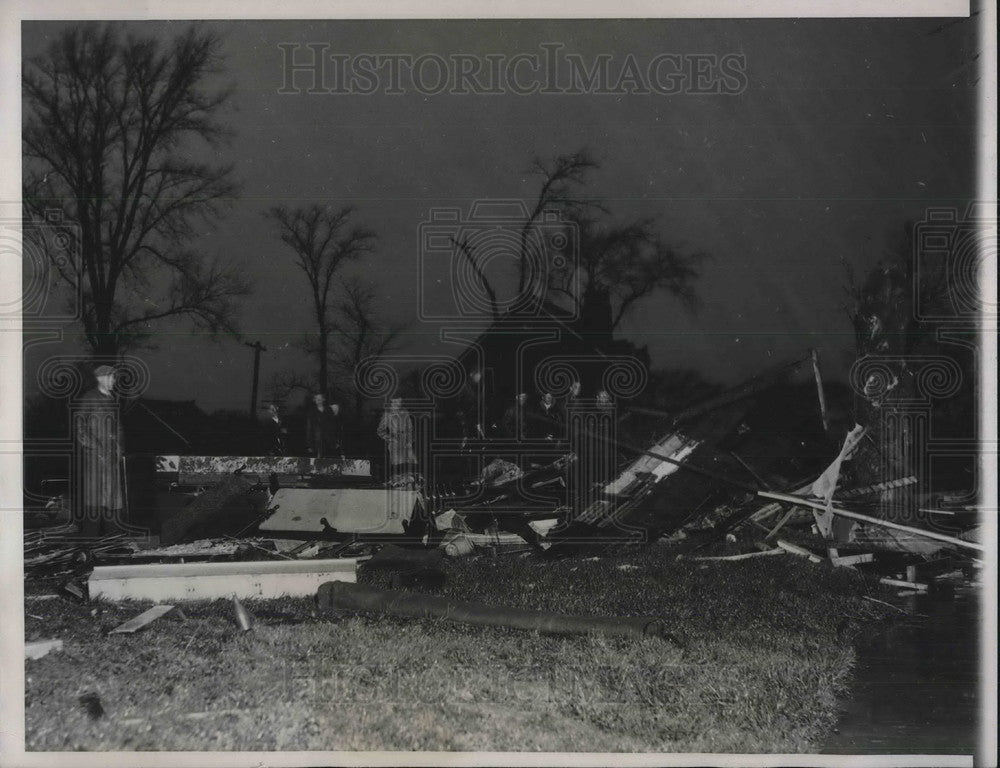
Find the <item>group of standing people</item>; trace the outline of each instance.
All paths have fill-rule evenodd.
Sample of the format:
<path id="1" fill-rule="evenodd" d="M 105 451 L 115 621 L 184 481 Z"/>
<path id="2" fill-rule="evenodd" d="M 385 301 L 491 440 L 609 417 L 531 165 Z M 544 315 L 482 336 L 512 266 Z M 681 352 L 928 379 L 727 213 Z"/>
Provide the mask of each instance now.
<path id="1" fill-rule="evenodd" d="M 568 438 L 571 413 L 582 406 L 582 385 L 578 382 L 574 382 L 565 398 L 558 401 L 551 392 L 542 392 L 535 402 L 531 402 L 528 393 L 523 391 L 517 393 L 513 402 L 508 405 L 493 430 L 494 434 L 502 439 L 518 441 L 535 440 L 560 441 Z M 597 393 L 595 401 L 598 409 L 610 411 L 614 408 L 612 400 L 606 391 L 602 390 Z"/>
<path id="2" fill-rule="evenodd" d="M 122 458 L 123 433 L 119 407 L 114 392 L 116 373 L 112 367 L 103 364 L 94 370 L 96 386 L 78 399 L 75 409 L 74 424 L 78 496 L 74 515 L 83 532 L 99 535 L 118 528 L 123 507 Z M 560 403 L 550 392 L 543 392 L 535 403 L 530 402 L 527 392 L 520 392 L 495 421 L 483 387 L 482 372 L 472 371 L 458 399 L 458 407 L 450 417 L 456 419 L 464 448 L 469 442 L 481 444 L 498 438 L 507 441 L 562 441 L 567 439 L 569 415 L 581 398 L 581 385 L 577 381 Z M 324 393 L 317 392 L 312 395 L 304 416 L 304 441 L 307 454 L 319 458 L 345 455 L 347 449 L 344 426 L 339 403 L 327 404 Z M 393 396 L 387 402 L 376 431 L 386 447 L 391 474 L 416 470 L 417 460 L 414 444 L 414 422 L 399 396 Z M 286 455 L 288 448 L 288 431 L 275 404 L 267 407 L 266 429 L 267 451 L 270 455 Z M 607 392 L 600 391 L 595 399 L 599 408 L 614 409 Z"/>
<path id="3" fill-rule="evenodd" d="M 457 425 L 462 447 L 474 445 L 480 448 L 492 442 L 515 443 L 544 441 L 549 442 L 564 442 L 569 439 L 570 416 L 574 409 L 582 406 L 582 384 L 575 381 L 564 399 L 558 401 L 551 392 L 544 392 L 532 403 L 526 391 L 519 392 L 498 419 L 493 417 L 497 409 L 492 408 L 486 393 L 481 370 L 473 370 L 458 397 L 456 408 L 445 410 L 443 417 Z M 412 417 L 403 405 L 401 397 L 393 396 L 388 401 L 377 428 L 377 434 L 385 443 L 392 473 L 411 471 L 416 467 L 417 460 L 413 442 L 414 428 Z M 594 399 L 598 409 L 612 413 L 614 404 L 606 391 L 600 390 Z"/>
<path id="4" fill-rule="evenodd" d="M 526 391 L 522 391 L 501 411 L 490 400 L 485 389 L 482 371 L 477 369 L 472 371 L 452 407 L 444 409 L 443 417 L 455 428 L 450 431 L 461 439 L 462 447 L 498 440 L 506 442 L 545 441 L 559 442 L 568 439 L 570 413 L 582 403 L 582 384 L 575 381 L 564 398 L 558 399 L 550 392 L 540 392 L 533 402 Z M 316 392 L 311 397 L 304 415 L 304 446 L 309 455 L 318 457 L 343 456 L 348 449 L 339 402 L 327 403 L 324 393 Z M 403 405 L 401 396 L 392 396 L 388 400 L 375 432 L 385 444 L 390 465 L 397 467 L 416 466 L 416 457 L 413 443 L 414 427 L 412 417 Z M 289 450 L 287 429 L 275 404 L 269 404 L 267 419 L 267 454 L 284 456 Z M 613 410 L 613 403 L 606 390 L 597 391 L 595 402 L 599 408 Z"/>
<path id="5" fill-rule="evenodd" d="M 325 395 L 319 391 L 312 395 L 305 411 L 303 429 L 304 446 L 308 455 L 320 458 L 345 455 L 346 451 L 345 431 L 339 402 L 327 404 Z M 267 405 L 267 415 L 265 423 L 266 454 L 276 456 L 287 455 L 290 449 L 288 430 L 275 403 Z"/>

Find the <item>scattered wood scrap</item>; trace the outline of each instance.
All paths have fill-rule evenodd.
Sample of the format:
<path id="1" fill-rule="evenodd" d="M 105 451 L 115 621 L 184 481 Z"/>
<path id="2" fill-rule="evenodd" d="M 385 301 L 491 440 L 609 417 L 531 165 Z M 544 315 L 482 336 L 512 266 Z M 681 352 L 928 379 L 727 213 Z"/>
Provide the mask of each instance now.
<path id="1" fill-rule="evenodd" d="M 907 589 L 911 589 L 920 592 L 924 592 L 928 590 L 928 585 L 926 584 L 884 577 L 878 581 L 882 584 L 889 586 L 893 586 Z"/>
<path id="2" fill-rule="evenodd" d="M 779 548 L 792 554 L 808 558 L 812 563 L 820 563 L 823 559 L 806 549 L 781 539 L 776 542 Z"/>
<path id="3" fill-rule="evenodd" d="M 28 659 L 38 659 L 42 658 L 52 651 L 62 651 L 64 642 L 60 639 L 48 639 L 44 640 L 33 641 L 25 643 L 25 657 Z"/>
<path id="4" fill-rule="evenodd" d="M 873 553 L 866 553 L 857 555 L 845 556 L 837 556 L 830 559 L 831 563 L 836 567 L 854 566 L 854 565 L 873 562 L 875 558 Z"/>
<path id="5" fill-rule="evenodd" d="M 783 548 L 779 547 L 778 548 L 727 556 L 702 556 L 689 558 L 689 559 L 699 561 L 740 561 L 752 558 L 764 556 L 785 554 L 787 550 Z"/>
<path id="6" fill-rule="evenodd" d="M 174 605 L 159 604 L 154 606 L 111 630 L 108 634 L 132 634 L 144 628 L 156 620 L 167 615 L 172 613 L 179 618 L 185 618 L 183 613 Z"/>
<path id="7" fill-rule="evenodd" d="M 798 504 L 823 511 L 830 510 L 834 515 L 891 529 L 897 530 L 947 543 L 956 546 L 984 552 L 984 546 L 976 542 L 967 541 L 961 538 L 898 523 L 864 514 L 826 505 L 822 502 L 797 496 L 767 491 L 758 491 L 758 496 Z"/>

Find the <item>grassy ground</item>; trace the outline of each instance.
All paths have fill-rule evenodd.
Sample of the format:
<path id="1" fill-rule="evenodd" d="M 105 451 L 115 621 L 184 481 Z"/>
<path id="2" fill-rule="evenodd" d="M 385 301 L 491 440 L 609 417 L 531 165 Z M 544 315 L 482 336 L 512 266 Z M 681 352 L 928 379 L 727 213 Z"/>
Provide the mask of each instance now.
<path id="1" fill-rule="evenodd" d="M 860 599 L 868 589 L 851 569 L 829 569 L 789 556 L 706 563 L 676 560 L 670 547 L 658 546 L 626 556 L 542 561 L 534 557 L 479 557 L 449 562 L 446 594 L 495 603 L 581 614 L 660 615 L 669 621 L 680 645 L 653 638 L 637 641 L 597 637 L 558 637 L 421 620 L 316 615 L 310 599 L 246 603 L 256 620 L 252 632 L 239 633 L 227 600 L 185 605 L 188 620 L 162 619 L 135 635 L 106 635 L 107 631 L 146 608 L 148 604 L 81 605 L 62 599 L 26 601 L 26 639 L 63 638 L 65 650 L 26 664 L 26 743 L 29 750 L 491 750 L 750 752 L 797 752 L 815 750 L 833 726 L 838 696 L 844 695 L 854 660 L 851 640 L 860 629 L 883 616 L 880 605 Z M 79 701 L 90 693 L 98 697 L 104 713 L 95 719 Z"/>

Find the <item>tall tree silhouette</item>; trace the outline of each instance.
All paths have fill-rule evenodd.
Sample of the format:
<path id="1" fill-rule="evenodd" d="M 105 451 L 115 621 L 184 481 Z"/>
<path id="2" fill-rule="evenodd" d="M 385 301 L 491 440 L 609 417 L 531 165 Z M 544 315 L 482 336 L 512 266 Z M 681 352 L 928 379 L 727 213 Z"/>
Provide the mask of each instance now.
<path id="1" fill-rule="evenodd" d="M 317 328 L 316 337 L 307 339 L 306 350 L 315 357 L 318 370 L 318 385 L 321 392 L 328 393 L 331 341 L 331 333 L 335 330 L 334 305 L 334 277 L 344 264 L 357 260 L 372 252 L 376 238 L 374 232 L 359 226 L 350 226 L 350 220 L 356 211 L 350 206 L 335 210 L 324 206 L 315 205 L 301 208 L 274 207 L 265 214 L 276 223 L 281 240 L 292 250 L 296 264 L 307 277 L 310 288 L 313 313 Z"/>
<path id="2" fill-rule="evenodd" d="M 501 301 L 499 288 L 490 280 L 484 267 L 491 253 L 478 251 L 473 239 L 452 240 L 489 300 L 494 320 L 499 319 L 501 304 L 530 312 L 538 301 L 556 299 L 570 304 L 584 321 L 587 330 L 608 339 L 640 301 L 659 291 L 666 291 L 691 308 L 697 304 L 694 288 L 705 253 L 683 253 L 665 240 L 652 219 L 637 219 L 621 223 L 613 221 L 606 206 L 597 198 L 585 193 L 589 173 L 601 166 L 585 148 L 550 159 L 534 158 L 528 172 L 539 179 L 538 191 L 520 227 L 516 291 L 513 301 Z M 566 228 L 575 230 L 575 252 L 541 249 L 538 229 L 559 226 L 544 216 L 557 211 Z"/>
<path id="3" fill-rule="evenodd" d="M 86 341 L 97 356 L 112 357 L 125 348 L 150 345 L 155 324 L 184 317 L 210 333 L 235 332 L 237 300 L 249 293 L 249 284 L 233 267 L 189 247 L 200 227 L 216 219 L 239 191 L 230 165 L 215 165 L 194 159 L 197 151 L 220 151 L 232 134 L 218 118 L 230 99 L 231 89 L 209 89 L 207 82 L 221 73 L 220 40 L 193 24 L 170 42 L 124 35 L 116 24 L 85 24 L 66 29 L 44 53 L 25 62 L 22 75 L 23 108 L 24 213 L 58 232 L 63 251 L 46 250 L 47 239 L 25 245 L 44 251 L 58 280 L 82 297 L 81 318 Z M 79 258 L 62 259 L 66 249 L 75 252 Z M 61 220 L 53 222 L 52 211 L 61 212 Z"/>

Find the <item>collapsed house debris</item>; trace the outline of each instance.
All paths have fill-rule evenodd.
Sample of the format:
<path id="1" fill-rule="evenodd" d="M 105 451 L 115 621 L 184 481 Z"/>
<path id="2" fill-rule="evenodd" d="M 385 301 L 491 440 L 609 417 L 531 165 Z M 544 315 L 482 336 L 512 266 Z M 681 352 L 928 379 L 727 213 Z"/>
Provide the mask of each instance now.
<path id="1" fill-rule="evenodd" d="M 942 584 L 972 583 L 984 545 L 976 539 L 976 508 L 913 494 L 918 477 L 883 478 L 862 487 L 844 488 L 844 472 L 867 431 L 861 424 L 848 431 L 838 450 L 829 440 L 830 417 L 814 352 L 798 361 L 768 371 L 746 383 L 672 414 L 638 408 L 650 423 L 662 422 L 661 431 L 642 448 L 616 435 L 600 437 L 621 460 L 598 483 L 580 484 L 591 434 L 582 429 L 583 442 L 557 443 L 517 464 L 509 455 L 491 455 L 480 447 L 481 471 L 462 480 L 428 484 L 416 471 L 376 480 L 367 459 L 343 458 L 160 456 L 155 459 L 157 488 L 167 500 L 158 538 L 124 533 L 93 540 L 80 539 L 65 521 L 24 533 L 25 575 L 58 583 L 59 593 L 80 600 L 152 600 L 159 603 L 112 631 L 129 635 L 165 616 L 183 616 L 173 602 L 230 598 L 237 627 L 246 632 L 253 621 L 240 599 L 317 595 L 329 609 L 385 612 L 406 616 L 447 616 L 472 623 L 496 623 L 546 631 L 598 631 L 632 635 L 662 632 L 658 624 L 613 619 L 593 624 L 588 617 L 517 616 L 483 606 L 417 600 L 356 585 L 358 568 L 389 572 L 388 588 L 438 591 L 446 582 L 443 557 L 557 555 L 587 548 L 670 542 L 681 557 L 704 565 L 787 555 L 808 558 L 812 563 L 869 572 L 885 585 L 923 594 Z M 807 430 L 784 433 L 772 424 L 775 404 L 767 399 L 769 389 L 810 364 L 817 384 L 819 410 L 806 418 Z M 888 518 L 885 501 L 904 491 L 934 528 Z"/>

